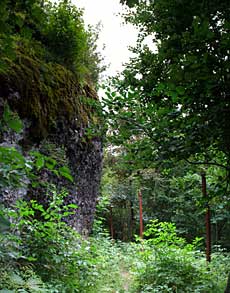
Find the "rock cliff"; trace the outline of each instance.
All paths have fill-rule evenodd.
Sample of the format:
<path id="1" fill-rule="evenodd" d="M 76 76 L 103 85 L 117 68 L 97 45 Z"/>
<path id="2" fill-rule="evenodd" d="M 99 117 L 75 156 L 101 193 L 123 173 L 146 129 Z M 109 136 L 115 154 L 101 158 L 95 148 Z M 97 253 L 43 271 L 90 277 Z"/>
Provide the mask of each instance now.
<path id="1" fill-rule="evenodd" d="M 69 224 L 74 227 L 80 232 L 87 235 L 91 229 L 93 220 L 96 202 L 98 196 L 100 180 L 102 160 L 102 143 L 100 130 L 101 126 L 101 120 L 97 110 L 98 106 L 98 99 L 95 91 L 90 83 L 79 81 L 71 71 L 58 64 L 41 61 L 38 57 L 25 54 L 22 49 L 18 49 L 16 58 L 13 60 L 6 60 L 8 64 L 7 70 L 0 73 L 0 114 L 3 110 L 3 105 L 7 102 L 11 109 L 18 113 L 24 125 L 23 134 L 9 138 L 9 134 L 3 133 L 0 138 L 0 143 L 14 144 L 26 154 L 28 150 L 35 149 L 46 155 L 54 157 L 57 162 L 63 163 L 70 168 L 74 180 L 73 184 L 62 178 L 56 178 L 47 170 L 42 170 L 39 175 L 39 180 L 54 183 L 60 191 L 64 186 L 68 192 L 66 199 L 66 203 L 75 203 L 78 207 L 75 214 L 70 216 L 68 220 Z M 34 190 L 26 195 L 35 197 L 42 202 L 45 192 L 44 190 Z M 8 197 L 3 195 L 2 201 L 10 201 L 9 194 Z M 13 193 L 13 200 L 21 195 Z"/>

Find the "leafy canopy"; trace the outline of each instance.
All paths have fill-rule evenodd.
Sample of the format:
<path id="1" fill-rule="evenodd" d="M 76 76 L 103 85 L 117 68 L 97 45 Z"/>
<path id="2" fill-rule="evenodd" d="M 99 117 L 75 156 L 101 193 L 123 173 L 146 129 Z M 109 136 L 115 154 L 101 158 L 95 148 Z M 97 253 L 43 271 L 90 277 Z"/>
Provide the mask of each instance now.
<path id="1" fill-rule="evenodd" d="M 138 148 L 144 147 L 150 159 L 160 161 L 173 158 L 182 159 L 188 159 L 191 155 L 207 153 L 205 161 L 213 162 L 213 148 L 224 153 L 225 159 L 225 166 L 229 165 L 230 155 L 230 131 L 229 68 L 229 1 L 194 1 L 182 0 L 170 1 L 166 0 L 146 1 L 142 0 L 135 4 L 135 9 L 130 9 L 126 14 L 126 20 L 137 26 L 140 30 L 139 41 L 136 47 L 132 49 L 136 56 L 127 64 L 122 76 L 113 80 L 112 85 L 115 90 L 108 89 L 106 105 L 115 130 L 121 141 L 126 141 L 133 150 L 138 143 Z"/>

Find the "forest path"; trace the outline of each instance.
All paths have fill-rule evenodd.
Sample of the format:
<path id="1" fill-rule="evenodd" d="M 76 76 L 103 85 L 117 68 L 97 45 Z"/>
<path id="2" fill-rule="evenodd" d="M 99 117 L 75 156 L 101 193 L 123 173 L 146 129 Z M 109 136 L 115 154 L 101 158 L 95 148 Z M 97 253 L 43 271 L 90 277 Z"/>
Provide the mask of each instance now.
<path id="1" fill-rule="evenodd" d="M 136 266 L 136 260 L 134 252 L 130 244 L 124 243 L 118 242 L 120 243 L 114 243 L 109 245 L 109 254 L 100 256 L 103 258 L 99 262 L 104 265 L 104 269 L 99 272 L 103 273 L 99 276 L 99 281 L 96 287 L 94 287 L 90 293 L 135 293 L 135 280 L 133 271 Z"/>
<path id="2" fill-rule="evenodd" d="M 133 281 L 131 273 L 123 268 L 121 270 L 121 276 L 124 292 L 132 292 L 130 291 L 132 288 L 132 281 Z"/>
<path id="3" fill-rule="evenodd" d="M 131 271 L 131 269 L 133 266 L 133 259 L 127 254 L 123 251 L 123 252 L 120 257 L 119 263 L 120 279 L 122 281 L 120 281 L 122 288 L 123 291 L 121 291 L 122 292 L 130 292 L 128 293 L 134 292 L 133 289 L 134 281 L 134 277 Z M 121 292 L 119 290 L 119 293 Z"/>

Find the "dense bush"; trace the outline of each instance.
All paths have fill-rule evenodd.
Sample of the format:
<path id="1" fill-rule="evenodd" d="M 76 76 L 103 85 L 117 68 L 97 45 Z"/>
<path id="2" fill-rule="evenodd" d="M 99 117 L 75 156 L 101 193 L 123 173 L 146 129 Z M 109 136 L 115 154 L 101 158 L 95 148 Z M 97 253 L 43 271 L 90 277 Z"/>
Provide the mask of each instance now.
<path id="1" fill-rule="evenodd" d="M 131 292 L 135 293 L 154 292 L 194 292 L 201 293 L 212 292 L 218 293 L 223 292 L 226 282 L 227 271 L 229 270 L 229 256 L 222 252 L 214 253 L 212 263 L 207 265 L 203 254 L 197 248 L 198 239 L 195 244 L 187 244 L 185 240 L 176 235 L 175 225 L 168 223 L 160 223 L 156 221 L 151 223 L 145 234 L 148 239 L 135 243 L 112 242 L 105 233 L 100 231 L 97 226 L 98 235 L 85 241 L 60 219 L 71 211 L 72 206 L 63 206 L 63 195 L 58 195 L 53 191 L 51 204 L 46 208 L 34 201 L 28 202 L 20 202 L 15 209 L 8 211 L 13 223 L 10 231 L 6 231 L 1 234 L 0 262 L 1 266 L 0 272 L 0 289 L 9 290 L 9 292 L 84 292 L 88 293 L 105 292 Z"/>
<path id="2" fill-rule="evenodd" d="M 76 72 L 86 70 L 84 67 L 84 63 L 88 48 L 87 47 L 87 33 L 85 30 L 81 12 L 74 6 L 67 1 L 62 1 L 58 4 L 56 4 L 47 6 L 47 16 L 48 20 L 43 31 L 44 39 L 43 41 L 52 54 L 54 61 L 55 61 L 75 70 Z"/>
<path id="3" fill-rule="evenodd" d="M 157 221 L 153 221 L 148 227 L 145 234 L 148 239 L 142 242 L 142 248 L 139 253 L 139 265 L 135 271 L 136 279 L 136 286 L 133 292 L 197 292 L 204 293 L 208 292 L 219 293 L 223 292 L 227 277 L 229 257 L 222 254 L 215 255 L 213 263 L 209 265 L 206 263 L 204 255 L 197 248 L 198 239 L 192 244 L 187 244 L 185 239 L 177 236 L 175 226 L 171 223 L 160 223 Z"/>
<path id="4" fill-rule="evenodd" d="M 123 292 L 127 280 L 125 276 L 132 261 L 131 253 L 126 253 L 128 244 L 114 243 L 107 237 L 105 233 L 98 233 L 97 237 L 85 240 L 63 221 L 63 217 L 70 213 L 73 205 L 63 206 L 63 195 L 58 195 L 53 191 L 50 205 L 46 208 L 34 201 L 27 202 L 23 201 L 19 202 L 15 208 L 11 209 L 5 210 L 13 223 L 10 230 L 0 234 L 1 245 L 0 250 L 0 290 L 12 292 L 84 292 L 88 293 L 105 292 Z"/>
<path id="5" fill-rule="evenodd" d="M 24 279 L 15 285 L 26 288 L 27 280 L 21 276 L 31 267 L 36 278 L 48 284 L 54 284 L 54 287 L 59 287 L 73 292 L 79 288 L 82 279 L 86 278 L 85 262 L 87 258 L 87 253 L 83 251 L 86 249 L 87 243 L 82 241 L 79 235 L 64 222 L 63 218 L 71 213 L 71 209 L 76 207 L 73 205 L 63 206 L 64 194 L 57 195 L 55 191 L 50 194 L 50 205 L 46 208 L 32 199 L 30 202 L 22 201 L 18 202 L 14 209 L 7 209 L 7 214 L 11 219 L 12 223 L 10 231 L 1 235 L 1 262 L 5 268 L 9 265 L 10 271 L 5 272 L 1 280 L 2 286 L 7 289 L 11 289 L 12 285 L 8 286 L 8 281 L 11 277 L 10 270 L 15 272 L 13 279 L 17 280 Z M 61 289 L 57 292 L 65 292 Z"/>

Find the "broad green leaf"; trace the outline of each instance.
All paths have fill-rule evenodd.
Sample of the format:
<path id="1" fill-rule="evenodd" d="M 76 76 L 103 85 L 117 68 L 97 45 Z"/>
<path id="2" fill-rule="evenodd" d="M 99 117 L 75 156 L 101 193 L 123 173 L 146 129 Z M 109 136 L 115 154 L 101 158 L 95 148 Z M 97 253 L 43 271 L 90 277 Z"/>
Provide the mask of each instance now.
<path id="1" fill-rule="evenodd" d="M 56 160 L 55 160 L 52 158 L 48 157 L 45 162 L 45 166 L 50 170 L 53 170 L 57 163 Z"/>
<path id="2" fill-rule="evenodd" d="M 70 175 L 70 171 L 69 168 L 68 168 L 64 166 L 64 167 L 59 168 L 59 171 L 60 175 L 64 177 L 72 182 L 73 182 L 73 178 L 71 174 Z"/>
<path id="3" fill-rule="evenodd" d="M 12 112 L 7 104 L 5 106 L 3 115 L 3 119 L 9 128 L 10 128 L 18 133 L 22 130 L 23 126 L 23 124 L 21 120 L 19 119 L 18 115 Z"/>
<path id="4" fill-rule="evenodd" d="M 45 163 L 45 160 L 43 156 L 39 157 L 36 161 L 36 166 L 38 170 L 39 170 L 44 167 Z"/>
<path id="5" fill-rule="evenodd" d="M 68 207 L 71 208 L 77 208 L 79 207 L 75 204 L 69 204 Z"/>
<path id="6" fill-rule="evenodd" d="M 8 125 L 10 128 L 18 133 L 21 132 L 21 131 L 23 127 L 22 121 L 16 118 L 8 121 Z"/>

